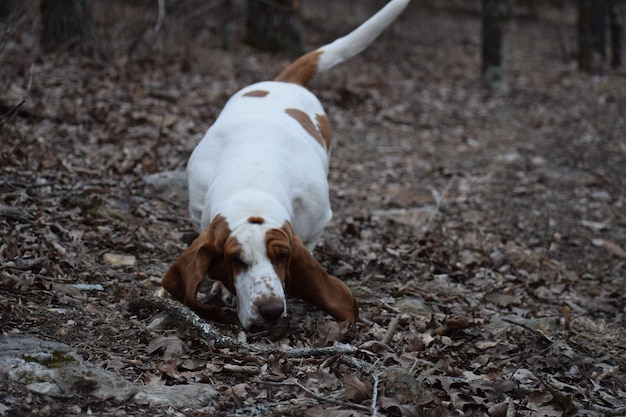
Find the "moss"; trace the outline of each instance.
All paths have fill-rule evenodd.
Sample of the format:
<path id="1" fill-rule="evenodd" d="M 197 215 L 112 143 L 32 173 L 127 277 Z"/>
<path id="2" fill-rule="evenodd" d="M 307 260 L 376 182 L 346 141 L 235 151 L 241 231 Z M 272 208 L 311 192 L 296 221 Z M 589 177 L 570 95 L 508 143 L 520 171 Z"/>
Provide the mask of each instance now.
<path id="1" fill-rule="evenodd" d="M 55 350 L 51 353 L 41 353 L 36 355 L 32 355 L 26 354 L 22 355 L 22 359 L 28 362 L 34 363 L 38 363 L 47 367 L 56 369 L 67 365 L 67 364 L 76 362 L 76 359 L 70 354 Z"/>

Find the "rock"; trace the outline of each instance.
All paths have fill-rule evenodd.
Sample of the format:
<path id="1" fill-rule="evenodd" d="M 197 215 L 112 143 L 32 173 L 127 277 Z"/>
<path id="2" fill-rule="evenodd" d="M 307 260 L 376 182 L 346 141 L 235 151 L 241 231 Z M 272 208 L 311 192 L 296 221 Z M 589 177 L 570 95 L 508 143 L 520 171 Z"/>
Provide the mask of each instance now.
<path id="1" fill-rule="evenodd" d="M 417 227 L 423 227 L 437 215 L 437 208 L 434 206 L 422 206 L 424 207 L 400 208 L 396 208 L 380 210 L 375 210 L 371 213 L 377 217 L 384 219 L 389 219 L 408 226 Z"/>
<path id="2" fill-rule="evenodd" d="M 181 410 L 186 408 L 197 409 L 207 407 L 219 394 L 215 389 L 207 385 L 195 384 L 190 385 L 183 385 L 167 386 L 163 385 L 145 386 L 140 387 L 140 391 L 135 396 L 135 401 L 140 404 L 146 404 L 152 406 L 166 406 Z"/>
<path id="3" fill-rule="evenodd" d="M 31 336 L 0 335 L 0 378 L 5 378 L 11 382 L 24 385 L 27 390 L 54 398 L 71 398 L 77 396 L 91 396 L 99 400 L 113 400 L 119 403 L 130 401 L 155 407 L 164 407 L 182 410 L 187 409 L 197 409 L 212 410 L 214 402 L 219 393 L 209 385 L 199 384 L 170 386 L 154 385 L 135 385 L 113 372 L 99 368 L 84 359 L 69 346 L 58 342 L 42 340 Z"/>
<path id="4" fill-rule="evenodd" d="M 187 187 L 187 175 L 185 171 L 179 171 L 174 170 L 170 171 L 164 171 L 144 176 L 144 183 L 150 186 L 156 193 L 161 193 L 173 191 L 175 192 L 186 193 Z"/>
<path id="5" fill-rule="evenodd" d="M 394 307 L 398 310 L 403 313 L 413 314 L 421 317 L 428 318 L 432 315 L 432 311 L 425 301 L 421 297 L 411 296 L 405 296 L 400 298 L 394 303 Z"/>
<path id="6" fill-rule="evenodd" d="M 43 340 L 28 336 L 2 336 L 0 338 L 0 374 L 12 381 L 25 385 L 28 390 L 53 397 L 71 397 L 77 395 L 90 395 L 100 400 L 112 399 L 119 402 L 125 401 L 131 398 L 137 391 L 133 384 L 125 380 L 115 373 L 101 369 L 83 359 L 67 345 L 57 342 Z"/>

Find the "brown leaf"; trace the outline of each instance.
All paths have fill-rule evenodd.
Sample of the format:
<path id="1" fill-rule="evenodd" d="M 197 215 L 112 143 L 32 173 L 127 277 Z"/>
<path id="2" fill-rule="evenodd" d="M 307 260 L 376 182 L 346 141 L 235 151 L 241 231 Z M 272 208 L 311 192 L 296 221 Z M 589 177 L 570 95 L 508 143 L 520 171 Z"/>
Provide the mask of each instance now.
<path id="1" fill-rule="evenodd" d="M 168 360 L 174 357 L 178 357 L 187 351 L 187 347 L 182 340 L 175 336 L 163 337 L 165 336 L 160 336 L 150 341 L 150 342 L 146 349 L 148 354 L 152 354 L 154 352 L 159 349 L 164 349 L 163 359 Z"/>
<path id="2" fill-rule="evenodd" d="M 306 417 L 363 417 L 363 414 L 352 410 L 343 410 L 336 407 L 332 407 L 324 408 L 317 406 L 306 410 L 303 415 Z"/>
<path id="3" fill-rule="evenodd" d="M 114 267 L 119 267 L 134 266 L 136 262 L 136 258 L 131 255 L 124 255 L 112 253 L 106 253 L 102 255 L 103 261 L 110 265 Z"/>
<path id="4" fill-rule="evenodd" d="M 338 322 L 334 320 L 330 320 L 321 323 L 318 328 L 318 333 L 320 336 L 320 340 L 319 342 L 321 346 L 325 346 L 334 342 L 340 342 L 344 340 L 346 334 L 349 329 L 347 325 L 343 323 Z"/>
<path id="5" fill-rule="evenodd" d="M 397 399 L 395 398 L 384 396 L 380 398 L 380 405 L 384 410 L 389 411 L 395 415 L 400 415 L 404 417 L 420 417 L 421 413 L 418 407 L 414 404 L 405 404 Z"/>
<path id="6" fill-rule="evenodd" d="M 56 292 L 58 292 L 79 300 L 86 300 L 86 298 L 79 290 L 74 287 L 61 284 L 55 284 L 52 284 L 52 289 Z"/>
<path id="7" fill-rule="evenodd" d="M 178 366 L 177 368 L 176 359 L 171 361 L 157 364 L 157 368 L 162 374 L 174 379 L 179 380 L 183 378 L 178 371 Z"/>
<path id="8" fill-rule="evenodd" d="M 343 377 L 343 381 L 346 392 L 346 398 L 347 400 L 359 403 L 368 398 L 371 398 L 372 392 L 372 386 L 369 380 L 361 381 L 355 376 L 351 374 L 347 374 Z"/>
<path id="9" fill-rule="evenodd" d="M 492 292 L 485 295 L 485 300 L 486 300 L 495 304 L 502 307 L 507 307 L 516 306 L 520 305 L 522 301 L 520 295 L 514 295 L 504 294 L 497 291 Z"/>
<path id="10" fill-rule="evenodd" d="M 611 241 L 603 239 L 593 239 L 592 242 L 593 246 L 601 247 L 605 249 L 613 255 L 626 260 L 626 250 L 625 250 L 617 244 Z"/>

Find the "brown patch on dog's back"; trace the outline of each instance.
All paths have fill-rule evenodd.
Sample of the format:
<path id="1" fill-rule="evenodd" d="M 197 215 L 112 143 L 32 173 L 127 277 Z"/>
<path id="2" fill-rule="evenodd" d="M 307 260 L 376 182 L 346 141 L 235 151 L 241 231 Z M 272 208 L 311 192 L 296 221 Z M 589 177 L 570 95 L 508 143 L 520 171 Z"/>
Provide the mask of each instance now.
<path id="1" fill-rule="evenodd" d="M 327 149 L 326 145 L 325 140 L 322 135 L 309 116 L 304 111 L 297 109 L 293 108 L 289 108 L 285 110 L 288 115 L 292 117 L 301 125 L 303 129 L 315 139 L 321 145 Z"/>
<path id="2" fill-rule="evenodd" d="M 308 53 L 299 58 L 287 67 L 279 76 L 275 78 L 275 81 L 294 83 L 302 86 L 306 86 L 316 74 L 320 57 L 323 51 L 317 50 Z"/>
<path id="3" fill-rule="evenodd" d="M 269 91 L 263 90 L 252 90 L 243 94 L 243 97 L 260 97 L 258 98 L 266 97 L 269 93 Z"/>
<path id="4" fill-rule="evenodd" d="M 316 120 L 319 126 L 317 126 L 323 140 L 326 145 L 326 149 L 330 149 L 332 136 L 332 132 L 330 126 L 328 118 L 322 114 L 316 114 Z"/>
<path id="5" fill-rule="evenodd" d="M 258 224 L 260 225 L 264 223 L 265 222 L 264 218 L 263 218 L 259 216 L 252 216 L 248 218 L 248 222 L 251 224 Z"/>

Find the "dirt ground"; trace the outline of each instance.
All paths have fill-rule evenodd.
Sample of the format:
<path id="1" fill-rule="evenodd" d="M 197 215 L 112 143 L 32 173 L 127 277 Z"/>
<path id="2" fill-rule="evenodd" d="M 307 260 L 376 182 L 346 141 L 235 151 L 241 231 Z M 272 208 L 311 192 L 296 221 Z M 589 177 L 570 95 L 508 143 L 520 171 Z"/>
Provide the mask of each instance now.
<path id="1" fill-rule="evenodd" d="M 489 93 L 480 86 L 480 18 L 475 9 L 413 4 L 399 22 L 362 55 L 314 81 L 311 87 L 325 105 L 335 133 L 329 182 L 334 216 L 314 254 L 325 267 L 350 285 L 360 304 L 362 321 L 349 333 L 326 315 L 294 299 L 289 302 L 292 317 L 286 336 L 274 341 L 266 334 L 244 334 L 238 326 L 213 325 L 215 330 L 240 342 L 241 348 L 221 348 L 183 323 L 170 320 L 156 308 L 129 309 L 127 303 L 156 293 L 165 270 L 194 235 L 187 217 L 184 189 L 147 185 L 151 174 L 184 169 L 189 154 L 231 94 L 249 83 L 274 77 L 290 59 L 253 50 L 240 41 L 244 17 L 237 17 L 231 50 L 222 50 L 219 13 L 171 13 L 162 29 L 154 34 L 155 8 L 119 1 L 106 12 L 95 7 L 104 56 L 64 52 L 42 56 L 38 47 L 38 19 L 27 14 L 0 49 L 0 103 L 12 106 L 25 97 L 21 113 L 0 120 L 0 331 L 4 334 L 27 334 L 72 345 L 85 359 L 138 384 L 209 384 L 220 392 L 219 400 L 200 409 L 180 409 L 137 402 L 95 401 L 89 394 L 51 399 L 0 377 L 0 416 L 146 415 L 465 416 L 626 416 L 626 72 L 600 66 L 594 74 L 579 73 L 574 63 L 575 17 L 573 9 L 541 9 L 538 20 L 521 16 L 505 24 L 507 90 Z M 324 1 L 317 14 L 310 13 L 302 28 L 307 49 L 312 49 L 348 31 L 374 10 L 349 3 L 355 13 L 340 13 L 342 6 Z M 290 349 L 337 347 L 324 355 L 289 357 Z M 340 353 L 338 341 L 357 349 Z"/>

